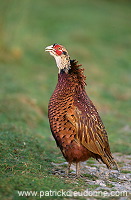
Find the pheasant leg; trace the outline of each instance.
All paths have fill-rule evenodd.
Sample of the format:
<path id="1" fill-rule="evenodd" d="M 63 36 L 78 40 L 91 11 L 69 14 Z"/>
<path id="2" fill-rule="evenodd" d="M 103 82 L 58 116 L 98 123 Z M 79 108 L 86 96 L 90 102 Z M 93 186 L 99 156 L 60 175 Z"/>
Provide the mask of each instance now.
<path id="1" fill-rule="evenodd" d="M 80 162 L 76 163 L 76 176 L 79 177 L 80 175 Z"/>
<path id="2" fill-rule="evenodd" d="M 67 173 L 67 177 L 69 174 L 71 163 L 68 163 L 67 170 L 66 175 Z"/>

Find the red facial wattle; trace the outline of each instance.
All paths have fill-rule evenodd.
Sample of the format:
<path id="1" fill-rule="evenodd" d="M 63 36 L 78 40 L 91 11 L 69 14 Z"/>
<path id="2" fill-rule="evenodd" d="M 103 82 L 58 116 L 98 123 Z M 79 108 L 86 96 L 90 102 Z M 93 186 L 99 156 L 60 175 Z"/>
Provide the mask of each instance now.
<path id="1" fill-rule="evenodd" d="M 60 56 L 62 54 L 62 50 L 56 50 L 56 52 L 55 50 L 56 54 Z"/>
<path id="2" fill-rule="evenodd" d="M 60 45 L 56 45 L 55 44 L 54 49 L 56 53 L 56 54 L 60 56 L 61 55 L 63 51 L 62 52 L 62 47 Z"/>

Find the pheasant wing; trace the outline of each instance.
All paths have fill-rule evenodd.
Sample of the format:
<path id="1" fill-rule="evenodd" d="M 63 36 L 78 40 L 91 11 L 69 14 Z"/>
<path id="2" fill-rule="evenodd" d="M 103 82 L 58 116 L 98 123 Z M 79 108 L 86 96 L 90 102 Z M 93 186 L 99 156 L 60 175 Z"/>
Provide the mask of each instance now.
<path id="1" fill-rule="evenodd" d="M 89 113 L 84 113 L 81 111 L 76 107 L 74 114 L 76 121 L 75 119 L 76 133 L 76 139 L 90 151 L 96 154 L 101 155 L 101 156 L 105 154 L 105 149 L 109 148 L 108 139 L 107 134 L 103 125 L 99 117 L 99 116 L 96 115 L 96 113 L 88 114 Z"/>
<path id="2" fill-rule="evenodd" d="M 104 126 L 100 118 L 98 113 L 95 108 L 91 110 L 95 112 L 91 112 L 93 113 L 84 112 L 77 107 L 75 106 L 71 113 L 70 111 L 67 116 L 69 121 L 74 125 L 76 130 L 76 134 L 75 138 L 77 142 L 78 142 L 84 146 L 90 151 L 95 154 L 99 156 L 98 158 L 99 158 L 106 164 L 108 168 L 112 168 L 111 167 L 112 164 L 116 166 L 117 169 L 117 165 L 111 154 L 109 145 L 108 140 L 107 134 Z"/>

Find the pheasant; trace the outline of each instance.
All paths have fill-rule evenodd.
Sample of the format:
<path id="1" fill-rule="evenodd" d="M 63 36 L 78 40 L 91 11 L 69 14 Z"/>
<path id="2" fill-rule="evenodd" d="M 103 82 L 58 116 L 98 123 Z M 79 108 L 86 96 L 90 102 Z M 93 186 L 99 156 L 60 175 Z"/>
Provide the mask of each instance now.
<path id="1" fill-rule="evenodd" d="M 59 147 L 64 157 L 68 163 L 67 174 L 69 173 L 70 167 L 72 163 L 76 163 L 76 175 L 79 176 L 80 166 L 80 162 L 85 161 L 92 157 L 99 161 L 101 160 L 105 165 L 106 163 L 107 168 L 111 169 L 113 164 L 117 169 L 117 164 L 112 155 L 110 149 L 107 133 L 104 126 L 102 121 L 94 105 L 90 99 L 87 95 L 85 89 L 85 80 L 86 78 L 83 73 L 84 69 L 80 69 L 81 64 L 77 64 L 77 60 L 71 60 L 67 51 L 63 45 L 55 44 L 50 46 L 46 47 L 45 51 L 47 51 L 55 58 L 57 66 L 59 70 L 58 77 L 58 82 L 54 91 L 50 99 L 48 109 L 48 114 L 51 131 L 56 141 L 57 146 Z"/>

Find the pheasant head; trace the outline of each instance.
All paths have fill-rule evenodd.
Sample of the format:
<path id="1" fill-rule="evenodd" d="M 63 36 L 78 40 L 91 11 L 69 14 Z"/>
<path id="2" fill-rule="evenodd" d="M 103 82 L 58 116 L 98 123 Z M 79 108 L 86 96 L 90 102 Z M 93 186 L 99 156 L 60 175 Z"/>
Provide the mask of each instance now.
<path id="1" fill-rule="evenodd" d="M 65 48 L 64 46 L 60 45 L 55 43 L 55 44 L 52 45 L 45 48 L 45 51 L 48 51 L 50 54 L 51 55 L 55 58 L 57 66 L 59 70 L 59 74 L 61 71 L 67 72 L 65 73 L 68 73 L 68 69 L 69 71 L 71 65 L 70 62 L 70 58 L 68 52 Z"/>

